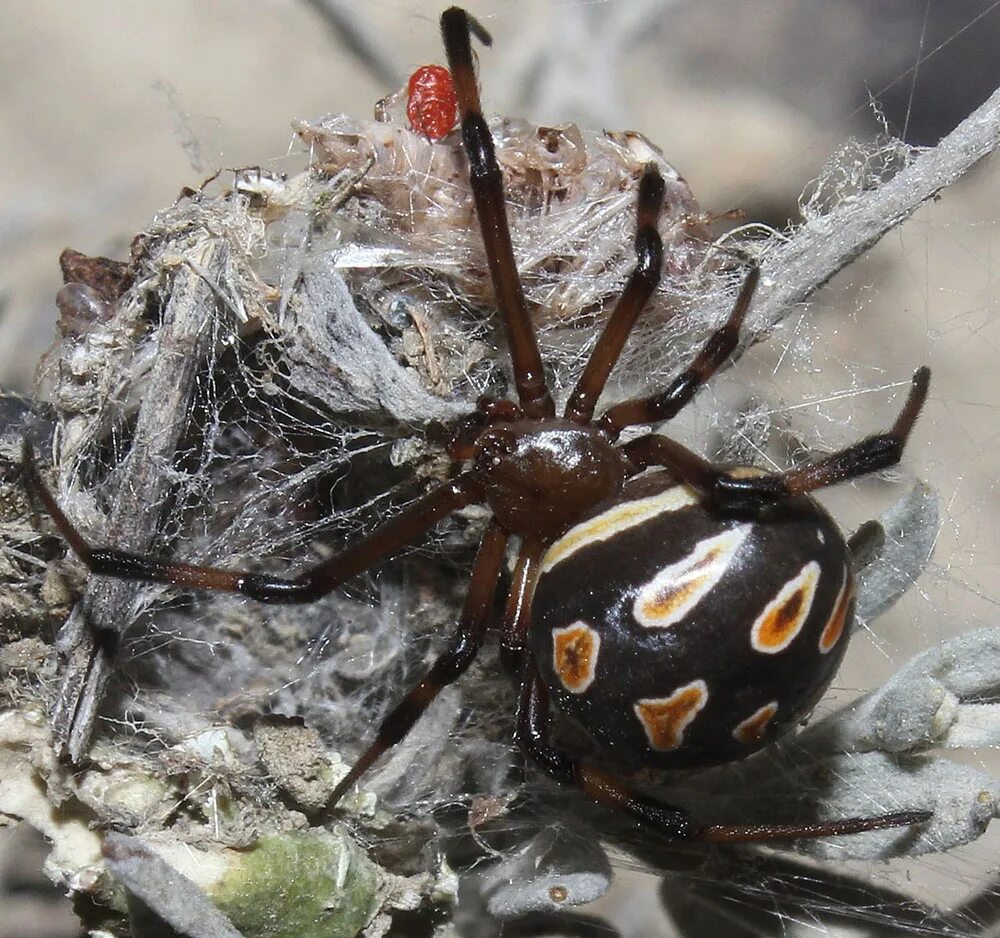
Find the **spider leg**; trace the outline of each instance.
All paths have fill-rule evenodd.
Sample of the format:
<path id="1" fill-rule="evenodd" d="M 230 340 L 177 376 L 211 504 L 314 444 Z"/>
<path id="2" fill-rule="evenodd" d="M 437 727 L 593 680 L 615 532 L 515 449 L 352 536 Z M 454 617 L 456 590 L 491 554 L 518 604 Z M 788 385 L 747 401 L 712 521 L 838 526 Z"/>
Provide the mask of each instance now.
<path id="1" fill-rule="evenodd" d="M 721 509 L 756 512 L 784 498 L 806 494 L 820 488 L 886 468 L 898 463 L 916 419 L 926 399 L 930 377 L 930 369 L 922 366 L 914 374 L 906 402 L 890 431 L 872 435 L 859 442 L 808 465 L 781 473 L 741 474 L 723 470 L 669 438 L 657 435 L 645 435 L 624 445 L 622 449 L 628 459 L 641 466 L 660 465 L 674 472 L 680 480 L 708 497 Z"/>
<path id="2" fill-rule="evenodd" d="M 876 520 L 869 520 L 863 524 L 848 538 L 847 543 L 853 568 L 856 573 L 870 565 L 877 557 L 885 543 L 885 530 L 881 523 Z"/>
<path id="3" fill-rule="evenodd" d="M 418 535 L 455 510 L 479 499 L 478 487 L 469 474 L 462 474 L 416 500 L 365 537 L 321 563 L 292 578 L 178 562 L 103 546 L 92 546 L 68 519 L 39 475 L 30 441 L 24 439 L 22 453 L 22 465 L 28 489 L 39 499 L 72 549 L 93 573 L 125 579 L 166 583 L 180 586 L 241 593 L 262 602 L 279 603 L 306 603 L 325 595 L 351 577 L 369 568 L 407 545 Z"/>
<path id="4" fill-rule="evenodd" d="M 530 655 L 527 659 L 519 703 L 516 737 L 518 743 L 538 765 L 560 783 L 577 786 L 592 799 L 631 814 L 639 820 L 672 838 L 731 843 L 815 838 L 911 825 L 928 820 L 933 812 L 918 810 L 895 812 L 869 817 L 859 817 L 799 824 L 700 825 L 694 823 L 687 811 L 646 796 L 633 789 L 627 782 L 583 761 L 575 759 L 553 746 L 549 739 L 548 692 Z"/>
<path id="5" fill-rule="evenodd" d="M 732 354 L 738 343 L 740 329 L 759 281 L 759 267 L 753 263 L 744 281 L 727 321 L 709 337 L 692 364 L 672 381 L 665 390 L 645 397 L 626 400 L 612 407 L 600 417 L 596 424 L 616 439 L 623 428 L 637 424 L 660 422 L 672 418 L 689 402 L 700 387 L 708 381 L 722 363 Z"/>
<path id="6" fill-rule="evenodd" d="M 660 280 L 663 255 L 662 240 L 656 227 L 664 196 L 664 181 L 654 164 L 647 164 L 640 181 L 637 210 L 637 229 L 635 239 L 637 263 L 567 403 L 565 415 L 570 420 L 585 424 L 591 421 L 597 402 L 631 332 L 639 316 Z"/>
<path id="7" fill-rule="evenodd" d="M 382 754 L 402 740 L 444 687 L 454 682 L 472 663 L 482 644 L 499 579 L 508 535 L 496 523 L 492 523 L 483 538 L 475 562 L 463 610 L 446 650 L 436 659 L 427 675 L 403 699 L 382 722 L 375 740 L 362 754 L 334 790 L 327 804 L 328 809 L 332 808 Z"/>
<path id="8" fill-rule="evenodd" d="M 490 131 L 482 113 L 471 48 L 472 33 L 487 46 L 492 42 L 490 36 L 476 20 L 457 7 L 451 7 L 441 15 L 441 30 L 460 111 L 463 143 L 469 165 L 470 183 L 498 306 L 504 321 L 509 343 L 518 398 L 526 416 L 530 418 L 552 417 L 555 412 L 554 403 L 548 390 L 536 338 L 514 258 L 506 210 L 502 179 Z"/>
<path id="9" fill-rule="evenodd" d="M 501 661 L 514 677 L 521 673 L 525 641 L 530 621 L 531 604 L 541 570 L 540 562 L 548 546 L 543 540 L 526 538 L 520 549 L 500 627 L 500 649 Z"/>

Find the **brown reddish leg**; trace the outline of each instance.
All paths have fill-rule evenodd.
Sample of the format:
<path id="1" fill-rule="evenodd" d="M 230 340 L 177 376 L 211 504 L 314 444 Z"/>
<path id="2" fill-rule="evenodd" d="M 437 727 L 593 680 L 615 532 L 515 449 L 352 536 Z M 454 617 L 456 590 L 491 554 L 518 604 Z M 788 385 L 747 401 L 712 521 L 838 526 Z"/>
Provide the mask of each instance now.
<path id="1" fill-rule="evenodd" d="M 647 435 L 625 444 L 622 449 L 633 464 L 640 466 L 662 466 L 670 470 L 682 481 L 708 497 L 720 508 L 738 511 L 756 511 L 785 498 L 806 494 L 820 488 L 886 468 L 898 463 L 929 389 L 930 369 L 922 366 L 914 373 L 907 401 L 890 431 L 874 435 L 808 465 L 781 473 L 753 475 L 739 475 L 728 473 L 669 438 L 657 435 Z"/>
<path id="2" fill-rule="evenodd" d="M 514 677 L 521 673 L 523 653 L 528 629 L 530 624 L 530 608 L 541 569 L 541 561 L 548 544 L 539 539 L 525 539 L 520 550 L 511 585 L 500 626 L 500 652 L 502 662 Z"/>
<path id="3" fill-rule="evenodd" d="M 911 825 L 928 820 L 933 814 L 929 811 L 903 811 L 874 816 L 795 824 L 712 825 L 697 826 L 686 811 L 643 795 L 631 787 L 626 781 L 588 763 L 571 757 L 554 747 L 549 740 L 549 693 L 538 673 L 533 658 L 529 653 L 526 658 L 518 712 L 516 735 L 517 741 L 538 765 L 559 782 L 577 787 L 594 800 L 627 812 L 670 837 L 680 839 L 733 843 L 816 838 Z"/>
<path id="4" fill-rule="evenodd" d="M 730 356 L 737 346 L 741 327 L 759 281 L 760 269 L 754 264 L 747 274 L 727 321 L 711 335 L 691 365 L 673 380 L 665 390 L 649 396 L 627 400 L 612 407 L 597 420 L 595 425 L 609 433 L 616 440 L 622 429 L 637 424 L 662 422 L 675 416 L 693 397 L 699 388 L 709 380 L 723 362 Z"/>
<path id="5" fill-rule="evenodd" d="M 249 572 L 182 563 L 102 546 L 92 547 L 64 514 L 38 473 L 31 444 L 25 438 L 22 454 L 22 465 L 29 488 L 40 500 L 73 550 L 93 573 L 131 580 L 168 583 L 180 586 L 241 593 L 262 602 L 277 603 L 302 603 L 312 601 L 328 593 L 354 575 L 367 569 L 411 543 L 413 539 L 450 513 L 481 498 L 478 485 L 466 473 L 440 486 L 412 503 L 367 536 L 325 561 L 290 579 Z"/>
<path id="6" fill-rule="evenodd" d="M 481 647 L 498 582 L 508 536 L 496 523 L 491 523 L 483 538 L 475 562 L 464 606 L 447 648 L 436 660 L 425 678 L 404 697 L 382 722 L 375 740 L 353 765 L 347 775 L 337 784 L 326 806 L 330 810 L 381 755 L 402 740 L 444 687 L 452 683 L 467 670 Z"/>
<path id="7" fill-rule="evenodd" d="M 656 228 L 664 197 L 664 181 L 654 164 L 648 164 L 644 171 L 639 186 L 635 243 L 637 263 L 567 403 L 565 417 L 580 424 L 590 424 L 598 400 L 636 322 L 660 280 L 663 256 L 662 240 Z"/>
<path id="8" fill-rule="evenodd" d="M 491 45 L 489 33 L 463 10 L 452 6 L 441 15 L 441 30 L 460 111 L 463 142 L 469 165 L 470 182 L 498 306 L 505 323 L 519 402 L 527 418 L 554 417 L 555 408 L 544 377 L 542 361 L 513 254 L 501 175 L 488 125 L 483 117 L 473 63 L 470 38 L 473 33 L 485 45 Z"/>

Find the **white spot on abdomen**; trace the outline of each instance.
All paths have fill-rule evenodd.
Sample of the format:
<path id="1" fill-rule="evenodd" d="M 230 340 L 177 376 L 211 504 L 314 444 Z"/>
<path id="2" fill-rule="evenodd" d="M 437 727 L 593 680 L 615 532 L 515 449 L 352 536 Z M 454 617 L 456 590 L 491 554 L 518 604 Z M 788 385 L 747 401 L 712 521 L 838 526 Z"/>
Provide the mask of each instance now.
<path id="1" fill-rule="evenodd" d="M 765 654 L 775 654 L 787 648 L 801 630 L 810 612 L 820 575 L 820 565 L 815 561 L 809 561 L 795 577 L 784 584 L 774 599 L 770 601 L 751 628 L 751 644 L 754 649 Z"/>
<path id="2" fill-rule="evenodd" d="M 594 517 L 575 526 L 550 546 L 542 558 L 541 573 L 547 572 L 569 556 L 591 544 L 603 541 L 666 512 L 673 512 L 698 503 L 699 499 L 693 491 L 682 485 L 676 485 L 654 496 L 631 500 L 614 506 Z"/>
<path id="3" fill-rule="evenodd" d="M 718 583 L 732 562 L 738 550 L 752 529 L 752 525 L 744 524 L 698 542 L 686 556 L 662 569 L 640 589 L 633 607 L 634 619 L 645 628 L 667 628 L 682 620 Z"/>
<path id="4" fill-rule="evenodd" d="M 570 625 L 552 630 L 554 671 L 565 688 L 572 693 L 581 693 L 588 689 L 594 680 L 601 643 L 600 634 L 585 622 L 577 621 Z"/>

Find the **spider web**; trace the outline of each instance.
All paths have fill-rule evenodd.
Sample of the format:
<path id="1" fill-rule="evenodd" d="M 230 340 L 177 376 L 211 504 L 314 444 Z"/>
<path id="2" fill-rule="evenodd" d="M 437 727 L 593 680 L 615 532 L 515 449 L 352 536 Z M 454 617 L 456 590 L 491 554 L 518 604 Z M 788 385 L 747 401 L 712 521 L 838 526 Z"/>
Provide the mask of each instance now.
<path id="1" fill-rule="evenodd" d="M 329 173 L 320 187 L 269 192 L 277 221 L 242 199 L 187 199 L 147 228 L 155 252 L 112 334 L 91 334 L 50 359 L 54 399 L 73 418 L 61 428 L 60 495 L 82 527 L 143 549 L 220 562 L 267 557 L 273 571 L 320 557 L 378 520 L 441 473 L 440 452 L 414 426 L 428 416 L 444 424 L 478 391 L 504 388 L 505 368 L 482 289 L 459 276 L 476 262 L 477 239 L 440 190 L 429 200 L 438 227 L 425 242 L 388 224 L 409 212 L 369 168 L 367 201 L 350 188 L 364 164 Z M 978 625 L 995 625 L 997 547 L 995 429 L 996 290 L 992 281 L 996 172 L 989 162 L 840 274 L 809 306 L 768 327 L 772 336 L 709 386 L 670 431 L 705 454 L 781 466 L 842 445 L 890 422 L 914 366 L 927 360 L 935 370 L 931 400 L 899 473 L 830 492 L 824 499 L 846 530 L 891 508 L 918 475 L 939 493 L 942 522 L 931 565 L 897 606 L 858 636 L 820 717 L 887 679 L 914 654 Z M 596 891 L 606 878 L 601 852 L 584 846 L 599 836 L 611 844 L 617 868 L 635 872 L 592 913 L 627 934 L 665 934 L 654 907 L 665 903 L 679 933 L 814 934 L 854 927 L 873 933 L 982 934 L 996 918 L 990 874 L 994 835 L 947 854 L 891 864 L 801 860 L 759 851 L 732 861 L 665 849 L 597 811 L 585 815 L 542 782 L 521 789 L 523 804 L 511 806 L 508 693 L 488 650 L 475 670 L 438 702 L 409 741 L 369 782 L 385 806 L 417 818 L 398 830 L 358 821 L 359 837 L 396 863 L 419 841 L 447 846 L 452 862 L 469 867 L 458 926 L 468 934 L 502 933 L 496 909 L 523 916 L 532 888 L 587 873 Z M 882 130 L 880 116 L 848 99 L 806 54 L 811 80 L 792 82 L 793 50 L 812 21 L 844 44 L 879 32 L 861 7 L 835 27 L 803 2 L 788 22 L 763 17 L 752 42 L 733 40 L 708 4 L 574 4 L 543 10 L 529 28 L 492 16 L 496 50 L 480 55 L 488 111 L 576 119 L 584 126 L 639 127 L 684 171 L 703 209 L 734 207 L 780 227 L 795 195 L 817 176 L 802 205 L 815 217 L 892 172 L 910 152 L 886 141 L 842 147 L 852 133 L 869 139 Z M 427 543 L 345 593 L 304 609 L 256 609 L 238 601 L 145 590 L 134 600 L 125 679 L 107 705 L 105 723 L 129 760 L 195 759 L 215 723 L 248 721 L 261 709 L 305 718 L 350 759 L 406 686 L 421 672 L 451 623 L 481 519 L 471 510 L 443 525 Z M 608 205 L 610 223 L 578 231 L 551 214 L 516 228 L 520 251 L 544 258 L 526 278 L 529 293 L 550 311 L 541 338 L 558 390 L 572 381 L 592 339 L 595 312 L 628 270 L 632 196 L 587 193 L 579 204 Z M 614 394 L 661 382 L 689 355 L 738 278 L 694 250 L 633 342 Z M 157 482 L 131 478 L 120 462 L 135 440 L 140 390 L 163 372 L 141 323 L 169 323 L 171 298 L 206 286 L 214 301 L 184 308 L 226 314 L 187 324 L 209 363 L 195 375 L 183 425 L 152 423 L 145 440 Z M 933 40 L 938 4 L 924 4 L 866 88 L 890 114 L 891 130 L 919 142 L 917 113 L 943 83 L 925 87 L 923 75 L 962 36 L 995 23 L 994 3 L 970 4 Z M 220 832 L 206 794 L 240 790 L 255 810 L 222 830 L 222 842 L 240 844 L 264 820 L 271 783 L 210 757 L 173 827 L 194 841 Z M 744 80 L 754 46 L 780 50 L 760 90 Z M 439 60 L 430 7 L 413 28 Z M 538 41 L 556 30 L 578 55 L 555 56 Z M 345 304 L 324 266 L 335 256 L 353 301 Z M 497 906 L 497 883 L 513 865 L 517 889 Z M 350 355 L 328 335 L 327 311 L 337 310 L 337 339 L 357 342 Z M 370 276 L 393 251 L 403 261 L 389 278 Z M 383 382 L 402 365 L 420 374 L 421 383 Z M 124 509 L 140 501 L 160 510 L 155 524 Z M 190 261 L 201 231 L 223 244 Z M 963 758 L 996 776 L 985 746 Z M 533 165 L 516 127 L 508 128 L 513 154 Z M 592 185 L 615 192 L 614 161 Z M 453 822 L 471 806 L 486 818 L 480 826 Z M 239 182 L 247 193 L 268 188 L 252 171 Z M 306 161 L 296 156 L 270 167 L 294 174 Z M 903 110 L 890 113 L 886 99 L 905 88 Z M 654 73 L 670 106 L 646 93 Z M 385 360 L 366 339 L 373 329 L 390 353 Z M 349 223 L 332 221 L 327 205 L 350 210 Z M 548 879 L 525 874 L 541 855 Z M 642 911 L 628 890 L 646 891 L 649 912 Z M 830 52 L 829 70 L 850 70 Z M 289 332 L 304 338 L 290 357 Z M 844 774 L 846 790 L 864 784 Z"/>

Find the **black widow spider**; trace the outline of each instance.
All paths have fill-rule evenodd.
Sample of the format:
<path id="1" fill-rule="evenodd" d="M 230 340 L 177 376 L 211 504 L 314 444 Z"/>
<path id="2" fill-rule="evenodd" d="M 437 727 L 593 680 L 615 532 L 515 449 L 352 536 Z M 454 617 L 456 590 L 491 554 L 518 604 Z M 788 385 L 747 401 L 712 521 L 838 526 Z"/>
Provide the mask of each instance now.
<path id="1" fill-rule="evenodd" d="M 480 102 L 471 49 L 472 34 L 489 46 L 489 34 L 460 8 L 450 8 L 440 17 L 443 38 L 457 97 L 472 192 L 498 306 L 509 343 L 518 402 L 483 398 L 450 443 L 457 474 L 332 558 L 292 578 L 189 564 L 90 545 L 69 521 L 39 477 L 29 442 L 24 442 L 26 478 L 73 549 L 94 574 L 240 593 L 267 604 L 314 601 L 404 547 L 446 515 L 471 503 L 486 502 L 493 514 L 478 550 L 463 610 L 445 651 L 382 723 L 376 738 L 333 791 L 330 808 L 384 752 L 402 739 L 438 693 L 467 669 L 483 643 L 509 540 L 521 541 L 500 628 L 501 657 L 520 676 L 516 742 L 552 777 L 633 815 L 671 837 L 730 842 L 814 837 L 914 824 L 931 816 L 919 810 L 798 824 L 696 825 L 684 810 L 648 798 L 599 765 L 569 757 L 549 740 L 549 701 L 582 725 L 619 767 L 698 767 L 745 757 L 800 722 L 828 686 L 846 646 L 854 595 L 852 548 L 808 492 L 896 464 L 928 392 L 928 368 L 916 371 L 906 403 L 892 428 L 801 468 L 779 473 L 714 465 L 665 436 L 648 433 L 616 447 L 622 429 L 661 422 L 675 416 L 732 352 L 760 275 L 752 266 L 726 322 L 713 333 L 688 368 L 661 391 L 616 404 L 594 420 L 595 407 L 633 326 L 659 281 L 663 248 L 657 227 L 665 185 L 654 164 L 640 176 L 635 244 L 637 263 L 560 417 L 556 415 L 513 255 L 500 172 Z"/>

